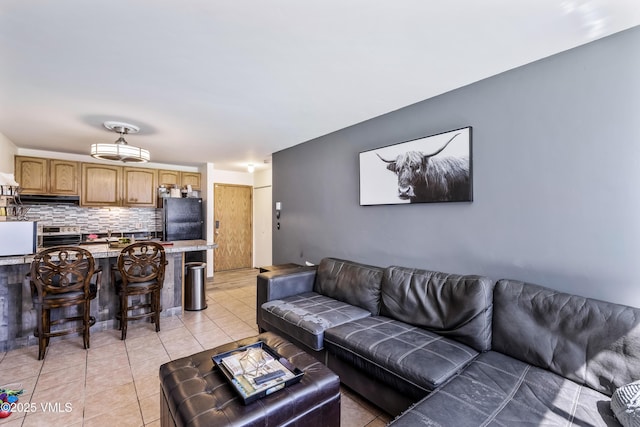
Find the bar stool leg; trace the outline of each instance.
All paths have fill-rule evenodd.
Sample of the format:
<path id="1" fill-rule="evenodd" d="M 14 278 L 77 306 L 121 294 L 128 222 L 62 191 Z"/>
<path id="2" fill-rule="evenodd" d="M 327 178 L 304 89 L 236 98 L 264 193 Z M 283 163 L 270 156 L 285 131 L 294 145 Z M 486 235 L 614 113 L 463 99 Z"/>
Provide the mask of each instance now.
<path id="1" fill-rule="evenodd" d="M 127 328 L 128 301 L 128 297 L 123 290 L 123 294 L 121 298 L 121 307 L 120 318 L 121 340 L 126 340 Z"/>
<path id="2" fill-rule="evenodd" d="M 156 332 L 160 332 L 160 290 L 156 290 L 152 293 L 151 297 L 154 301 L 153 308 L 154 312 L 155 326 Z"/>
<path id="3" fill-rule="evenodd" d="M 83 304 L 83 334 L 84 348 L 89 350 L 90 346 L 90 304 L 88 300 Z"/>
<path id="4" fill-rule="evenodd" d="M 46 342 L 44 337 L 45 335 L 43 326 L 45 322 L 45 314 L 46 310 L 40 310 L 40 314 L 37 317 L 37 324 L 36 328 L 38 340 L 39 351 L 38 356 L 38 360 L 42 360 L 44 358 L 46 347 Z"/>

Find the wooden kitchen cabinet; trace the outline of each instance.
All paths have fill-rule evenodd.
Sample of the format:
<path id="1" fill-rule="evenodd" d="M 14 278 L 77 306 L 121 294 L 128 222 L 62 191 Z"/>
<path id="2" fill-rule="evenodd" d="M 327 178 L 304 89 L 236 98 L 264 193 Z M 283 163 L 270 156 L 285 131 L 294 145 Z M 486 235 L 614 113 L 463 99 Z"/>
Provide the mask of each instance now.
<path id="1" fill-rule="evenodd" d="M 180 175 L 180 171 L 170 170 L 158 170 L 158 181 L 159 185 L 165 185 L 168 189 L 175 185 L 179 187 L 181 184 Z"/>
<path id="2" fill-rule="evenodd" d="M 124 167 L 123 170 L 124 177 L 123 182 L 123 205 L 134 207 L 156 207 L 158 180 L 158 175 L 156 169 L 140 168 Z"/>
<path id="3" fill-rule="evenodd" d="M 155 207 L 157 202 L 157 189 L 159 184 L 182 187 L 190 184 L 194 190 L 200 190 L 200 173 L 121 166 L 114 166 L 97 163 L 80 162 L 24 156 L 15 156 L 15 170 L 16 180 L 20 185 L 22 195 L 80 195 L 80 206 L 91 207 L 125 206 L 134 207 Z"/>
<path id="4" fill-rule="evenodd" d="M 123 168 L 119 166 L 111 166 L 99 164 L 87 163 L 82 163 L 82 179 L 81 206 L 122 206 L 122 195 Z"/>
<path id="5" fill-rule="evenodd" d="M 48 186 L 48 159 L 15 156 L 15 179 L 20 185 L 22 195 L 23 194 L 46 194 Z"/>
<path id="6" fill-rule="evenodd" d="M 188 185 L 191 185 L 193 190 L 201 190 L 201 174 L 197 172 L 190 172 L 170 170 L 158 170 L 158 181 L 159 185 L 164 185 L 168 188 L 175 186 L 182 188 Z"/>
<path id="7" fill-rule="evenodd" d="M 155 207 L 156 203 L 157 179 L 157 173 L 156 169 L 126 167 L 87 163 L 82 163 L 82 169 L 83 185 L 81 199 L 81 206 L 118 206 L 141 207 Z"/>
<path id="8" fill-rule="evenodd" d="M 51 194 L 62 195 L 79 195 L 79 162 L 51 159 L 49 163 L 50 189 Z"/>
<path id="9" fill-rule="evenodd" d="M 15 156 L 15 169 L 16 181 L 20 184 L 21 190 L 21 194 L 38 195 L 79 195 L 79 162 L 62 160 L 20 156 Z"/>
<path id="10" fill-rule="evenodd" d="M 181 175 L 181 186 L 184 187 L 191 184 L 192 190 L 201 190 L 201 174 L 197 172 L 184 172 L 184 171 L 180 173 Z"/>

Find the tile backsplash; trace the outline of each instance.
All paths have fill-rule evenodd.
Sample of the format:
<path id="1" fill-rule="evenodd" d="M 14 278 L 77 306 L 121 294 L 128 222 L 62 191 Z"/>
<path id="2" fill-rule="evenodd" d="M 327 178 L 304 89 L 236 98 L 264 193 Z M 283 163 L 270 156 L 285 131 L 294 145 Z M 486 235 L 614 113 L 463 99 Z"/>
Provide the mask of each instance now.
<path id="1" fill-rule="evenodd" d="M 26 219 L 32 221 L 38 221 L 38 225 L 53 226 L 79 226 L 82 234 L 96 233 L 106 233 L 109 229 L 115 232 L 136 232 L 141 231 L 158 232 L 162 231 L 162 209 L 150 208 L 122 208 L 118 207 L 104 208 L 86 208 L 70 205 L 32 205 L 27 212 Z"/>

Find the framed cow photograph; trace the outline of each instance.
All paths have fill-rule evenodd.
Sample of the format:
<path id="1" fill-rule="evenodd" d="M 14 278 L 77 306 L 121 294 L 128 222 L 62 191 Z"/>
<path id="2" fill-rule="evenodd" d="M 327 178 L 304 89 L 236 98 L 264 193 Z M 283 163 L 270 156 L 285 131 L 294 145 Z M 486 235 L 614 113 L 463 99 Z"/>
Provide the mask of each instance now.
<path id="1" fill-rule="evenodd" d="M 418 203 L 461 202 L 469 202 L 473 200 L 472 183 L 471 140 L 472 129 L 471 126 L 359 153 L 360 205 L 372 205 Z"/>

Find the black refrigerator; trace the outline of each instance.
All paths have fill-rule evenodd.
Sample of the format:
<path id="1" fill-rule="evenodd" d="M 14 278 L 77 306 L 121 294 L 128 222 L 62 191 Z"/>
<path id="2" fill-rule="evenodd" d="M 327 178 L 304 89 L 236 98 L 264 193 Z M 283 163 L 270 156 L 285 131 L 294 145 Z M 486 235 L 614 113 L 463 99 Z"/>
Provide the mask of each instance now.
<path id="1" fill-rule="evenodd" d="M 203 238 L 204 227 L 202 198 L 163 198 L 163 216 L 164 240 L 169 242 L 180 240 L 198 240 Z"/>

